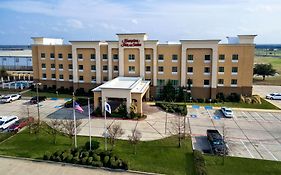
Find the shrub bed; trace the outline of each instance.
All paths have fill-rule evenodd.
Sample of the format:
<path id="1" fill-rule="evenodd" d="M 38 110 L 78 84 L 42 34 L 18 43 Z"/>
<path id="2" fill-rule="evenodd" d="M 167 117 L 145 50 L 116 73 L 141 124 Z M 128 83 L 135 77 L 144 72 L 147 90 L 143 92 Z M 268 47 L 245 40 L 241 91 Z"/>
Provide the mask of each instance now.
<path id="1" fill-rule="evenodd" d="M 99 144 L 99 142 L 93 141 L 92 142 L 92 150 L 89 150 L 89 142 L 86 143 L 84 147 L 78 148 L 73 148 L 61 151 L 62 150 L 59 150 L 53 153 L 46 152 L 43 156 L 44 161 L 45 160 L 49 160 L 59 162 L 63 162 L 76 164 L 92 166 L 97 167 L 106 167 L 116 169 L 122 169 L 127 170 L 128 166 L 127 162 L 121 159 L 110 151 L 103 151 L 99 149 L 98 150 Z"/>
<path id="2" fill-rule="evenodd" d="M 170 113 L 175 113 L 185 116 L 183 115 L 187 115 L 187 108 L 185 104 L 177 104 L 162 102 L 156 102 L 156 106 L 158 106 L 164 110 Z"/>

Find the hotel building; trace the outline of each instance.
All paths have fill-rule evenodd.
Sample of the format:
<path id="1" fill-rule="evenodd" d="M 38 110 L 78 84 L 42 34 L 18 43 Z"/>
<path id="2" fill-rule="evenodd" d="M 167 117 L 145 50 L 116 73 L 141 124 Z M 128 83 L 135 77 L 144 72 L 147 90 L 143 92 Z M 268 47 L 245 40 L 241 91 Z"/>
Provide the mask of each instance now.
<path id="1" fill-rule="evenodd" d="M 170 79 L 175 86 L 191 87 L 191 94 L 193 98 L 215 98 L 218 93 L 223 93 L 226 95 L 233 93 L 248 95 L 252 95 L 252 83 L 254 52 L 255 47 L 254 42 L 255 35 L 239 35 L 236 37 L 228 37 L 228 43 L 224 44 L 220 43 L 220 40 L 180 40 L 179 43 L 159 43 L 158 40 L 149 40 L 145 33 L 123 33 L 117 34 L 118 40 L 108 41 L 69 41 L 69 44 L 64 44 L 62 39 L 35 37 L 33 38 L 32 53 L 34 80 L 42 82 L 42 88 L 52 87 L 57 89 L 62 87 L 72 89 L 82 88 L 86 91 L 93 89 L 102 84 L 117 77 L 140 77 L 144 80 L 150 82 L 149 92 L 151 97 L 156 97 L 159 90 Z"/>

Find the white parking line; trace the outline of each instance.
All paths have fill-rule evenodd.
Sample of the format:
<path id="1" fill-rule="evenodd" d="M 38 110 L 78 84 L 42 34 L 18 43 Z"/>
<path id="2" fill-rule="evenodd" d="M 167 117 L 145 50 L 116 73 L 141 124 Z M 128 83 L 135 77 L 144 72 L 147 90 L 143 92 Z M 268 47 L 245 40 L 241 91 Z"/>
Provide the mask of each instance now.
<path id="1" fill-rule="evenodd" d="M 271 155 L 274 159 L 278 161 L 278 159 L 265 147 L 260 141 L 260 145 Z"/>
<path id="2" fill-rule="evenodd" d="M 257 112 L 254 112 L 256 115 L 257 116 L 262 120 L 265 121 L 265 119 L 260 116 Z"/>
<path id="3" fill-rule="evenodd" d="M 240 138 L 241 143 L 244 145 L 244 146 L 252 158 L 254 158 L 254 157 L 248 148 Z"/>

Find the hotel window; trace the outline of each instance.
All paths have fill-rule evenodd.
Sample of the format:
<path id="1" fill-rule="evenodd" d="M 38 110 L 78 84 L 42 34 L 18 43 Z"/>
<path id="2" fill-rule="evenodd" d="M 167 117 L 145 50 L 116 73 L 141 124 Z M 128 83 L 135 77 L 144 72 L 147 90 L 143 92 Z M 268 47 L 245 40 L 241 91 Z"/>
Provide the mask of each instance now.
<path id="1" fill-rule="evenodd" d="M 50 58 L 54 59 L 55 57 L 54 53 L 50 53 Z"/>
<path id="2" fill-rule="evenodd" d="M 90 77 L 92 78 L 92 81 L 96 81 L 96 77 L 94 76 Z"/>
<path id="3" fill-rule="evenodd" d="M 193 55 L 188 55 L 187 58 L 188 61 L 193 61 Z"/>
<path id="4" fill-rule="evenodd" d="M 177 73 L 177 67 L 172 67 L 172 73 Z"/>
<path id="5" fill-rule="evenodd" d="M 233 54 L 232 57 L 232 61 L 238 61 L 238 54 Z"/>
<path id="6" fill-rule="evenodd" d="M 51 68 L 55 68 L 55 64 L 51 64 Z"/>
<path id="7" fill-rule="evenodd" d="M 208 61 L 212 60 L 211 59 L 211 56 L 209 55 L 205 55 L 205 59 L 203 60 Z"/>
<path id="8" fill-rule="evenodd" d="M 95 54 L 91 54 L 91 60 L 95 60 L 96 59 L 96 55 Z"/>
<path id="9" fill-rule="evenodd" d="M 72 59 L 72 54 L 70 52 L 68 55 L 68 59 Z"/>
<path id="10" fill-rule="evenodd" d="M 151 55 L 150 54 L 146 54 L 145 57 L 146 60 L 151 60 Z"/>
<path id="11" fill-rule="evenodd" d="M 165 80 L 163 79 L 157 79 L 157 85 L 160 86 L 164 86 L 165 84 Z"/>
<path id="12" fill-rule="evenodd" d="M 219 67 L 218 73 L 219 72 L 220 73 L 224 73 L 224 67 Z"/>
<path id="13" fill-rule="evenodd" d="M 43 73 L 42 76 L 42 78 L 46 78 L 46 73 Z"/>
<path id="14" fill-rule="evenodd" d="M 59 69 L 63 69 L 63 64 L 59 64 Z"/>
<path id="15" fill-rule="evenodd" d="M 46 68 L 46 64 L 44 62 L 42 65 L 42 68 Z"/>
<path id="16" fill-rule="evenodd" d="M 174 86 L 178 86 L 179 82 L 178 80 L 171 80 L 172 85 Z"/>
<path id="17" fill-rule="evenodd" d="M 113 60 L 118 60 L 119 58 L 118 59 L 118 54 L 114 54 L 113 56 Z"/>
<path id="18" fill-rule="evenodd" d="M 204 86 L 209 86 L 210 84 L 209 80 L 204 80 Z"/>
<path id="19" fill-rule="evenodd" d="M 73 69 L 73 68 L 72 64 L 69 64 L 68 67 L 69 69 Z"/>
<path id="20" fill-rule="evenodd" d="M 78 54 L 78 59 L 83 59 L 83 54 Z"/>
<path id="21" fill-rule="evenodd" d="M 45 53 L 41 53 L 41 58 L 45 58 Z"/>
<path id="22" fill-rule="evenodd" d="M 108 70 L 108 66 L 106 65 L 103 66 L 103 71 L 107 71 Z"/>
<path id="23" fill-rule="evenodd" d="M 164 72 L 164 67 L 163 66 L 159 66 L 158 68 L 158 72 Z"/>
<path id="24" fill-rule="evenodd" d="M 51 76 L 52 78 L 56 78 L 56 74 L 52 74 Z"/>
<path id="25" fill-rule="evenodd" d="M 231 79 L 231 85 L 237 85 L 237 79 Z"/>
<path id="26" fill-rule="evenodd" d="M 187 82 L 187 86 L 192 85 L 193 84 L 193 80 L 192 79 L 188 79 Z"/>
<path id="27" fill-rule="evenodd" d="M 162 54 L 158 55 L 158 61 L 164 61 L 164 56 L 165 55 Z"/>
<path id="28" fill-rule="evenodd" d="M 69 80 L 72 80 L 73 79 L 73 75 L 69 75 Z"/>
<path id="29" fill-rule="evenodd" d="M 96 65 L 91 65 L 91 69 L 92 71 L 96 71 Z"/>
<path id="30" fill-rule="evenodd" d="M 238 67 L 232 67 L 232 74 L 237 74 L 238 72 Z"/>
<path id="31" fill-rule="evenodd" d="M 114 66 L 113 70 L 116 71 L 118 71 L 118 66 Z"/>
<path id="32" fill-rule="evenodd" d="M 135 66 L 129 66 L 129 72 L 135 72 Z"/>
<path id="33" fill-rule="evenodd" d="M 79 76 L 79 81 L 83 81 L 84 79 L 84 77 L 83 76 Z"/>
<path id="34" fill-rule="evenodd" d="M 224 54 L 220 54 L 219 57 L 219 61 L 224 61 L 225 59 L 225 55 Z"/>
<path id="35" fill-rule="evenodd" d="M 128 58 L 130 62 L 131 61 L 134 61 L 135 59 L 135 55 L 133 54 L 129 54 Z"/>
<path id="36" fill-rule="evenodd" d="M 59 75 L 59 79 L 63 80 L 61 79 L 63 79 L 63 75 Z"/>
<path id="37" fill-rule="evenodd" d="M 177 61 L 178 59 L 178 55 L 174 54 L 172 56 L 172 61 Z"/>
<path id="38" fill-rule="evenodd" d="M 58 56 L 59 59 L 62 59 L 63 58 L 63 54 L 61 53 L 59 53 Z"/>
<path id="39" fill-rule="evenodd" d="M 151 71 L 151 67 L 150 66 L 146 66 L 146 71 L 149 72 Z"/>
<path id="40" fill-rule="evenodd" d="M 187 70 L 188 73 L 193 73 L 193 67 L 188 67 Z"/>
<path id="41" fill-rule="evenodd" d="M 106 76 L 104 76 L 103 79 L 103 81 L 108 81 L 108 77 Z"/>
<path id="42" fill-rule="evenodd" d="M 107 54 L 103 54 L 103 60 L 107 60 L 108 58 Z"/>
<path id="43" fill-rule="evenodd" d="M 204 73 L 210 73 L 210 67 L 204 67 Z"/>
<path id="44" fill-rule="evenodd" d="M 218 83 L 219 85 L 223 85 L 224 83 L 224 79 L 218 79 Z"/>
<path id="45" fill-rule="evenodd" d="M 83 65 L 79 65 L 79 70 L 83 70 Z"/>

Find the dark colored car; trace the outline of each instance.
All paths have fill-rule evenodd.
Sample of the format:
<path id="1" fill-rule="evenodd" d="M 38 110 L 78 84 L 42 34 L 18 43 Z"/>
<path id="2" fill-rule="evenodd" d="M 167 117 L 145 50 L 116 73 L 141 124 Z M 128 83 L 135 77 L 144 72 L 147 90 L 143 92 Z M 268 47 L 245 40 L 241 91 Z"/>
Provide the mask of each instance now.
<path id="1" fill-rule="evenodd" d="M 20 119 L 6 129 L 8 130 L 6 131 L 11 132 L 17 132 L 24 127 L 28 125 L 28 124 L 33 122 L 34 120 L 34 118 L 32 117 L 28 117 L 30 118 L 24 118 Z"/>
<path id="2" fill-rule="evenodd" d="M 226 155 L 228 154 L 228 150 L 226 145 L 221 134 L 220 134 L 218 130 L 214 130 L 210 129 L 208 130 L 207 131 L 207 137 L 209 142 L 211 146 L 212 152 L 216 155 Z"/>
<path id="3" fill-rule="evenodd" d="M 37 96 L 33 97 L 32 97 L 30 101 L 31 104 L 37 104 L 38 103 L 37 100 Z M 44 101 L 46 100 L 46 96 L 40 96 L 38 97 L 39 101 L 39 102 Z"/>

